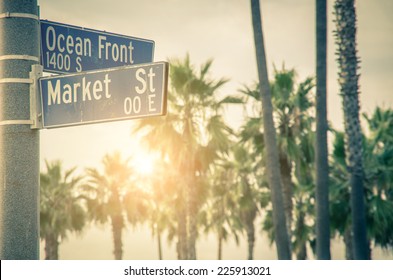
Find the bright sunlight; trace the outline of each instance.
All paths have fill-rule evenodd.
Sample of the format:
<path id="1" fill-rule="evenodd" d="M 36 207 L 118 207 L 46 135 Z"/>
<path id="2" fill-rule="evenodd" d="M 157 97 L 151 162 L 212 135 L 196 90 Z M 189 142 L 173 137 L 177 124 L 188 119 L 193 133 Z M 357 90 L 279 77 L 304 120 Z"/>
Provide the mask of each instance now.
<path id="1" fill-rule="evenodd" d="M 140 175 L 144 176 L 148 176 L 152 175 L 154 171 L 155 157 L 150 153 L 143 151 L 142 151 L 137 154 L 134 162 L 133 165 L 135 169 Z"/>

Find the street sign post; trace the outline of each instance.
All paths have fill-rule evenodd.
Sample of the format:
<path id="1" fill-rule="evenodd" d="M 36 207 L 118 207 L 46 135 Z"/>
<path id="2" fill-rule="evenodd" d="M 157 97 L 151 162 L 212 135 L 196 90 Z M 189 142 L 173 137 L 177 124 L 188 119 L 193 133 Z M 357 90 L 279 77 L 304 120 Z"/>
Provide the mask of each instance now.
<path id="1" fill-rule="evenodd" d="M 41 32 L 41 62 L 45 71 L 55 73 L 71 73 L 94 70 L 137 64 L 148 63 L 153 62 L 154 46 L 154 41 L 90 29 L 49 21 L 40 20 Z"/>
<path id="2" fill-rule="evenodd" d="M 39 34 L 38 15 L 39 11 L 36 0 L 27 1 L 23 0 L 1 0 L 0 5 L 0 121 L 0 254 L 0 260 L 16 260 L 39 259 L 39 234 L 40 230 L 39 215 L 39 177 L 40 171 L 39 164 L 40 160 L 39 156 L 40 136 L 39 131 L 30 129 L 31 122 L 29 109 L 31 105 L 29 87 L 33 81 L 29 76 L 30 69 L 39 61 Z"/>
<path id="3" fill-rule="evenodd" d="M 162 115 L 166 113 L 166 107 L 168 72 L 168 63 L 163 61 L 154 63 L 114 68 L 98 71 L 94 71 L 41 78 L 40 83 L 42 103 L 43 128 L 51 128 L 84 124 Z"/>

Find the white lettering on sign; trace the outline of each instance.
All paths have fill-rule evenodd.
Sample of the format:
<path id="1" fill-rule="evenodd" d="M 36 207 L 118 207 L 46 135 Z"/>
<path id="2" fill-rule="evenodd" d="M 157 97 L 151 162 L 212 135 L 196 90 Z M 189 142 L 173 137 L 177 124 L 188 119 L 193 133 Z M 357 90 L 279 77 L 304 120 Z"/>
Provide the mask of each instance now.
<path id="1" fill-rule="evenodd" d="M 48 83 L 48 104 L 49 106 L 53 104 L 60 104 L 60 80 L 58 80 L 57 79 L 55 88 L 54 90 L 51 82 Z"/>
<path id="2" fill-rule="evenodd" d="M 124 64 L 133 64 L 134 62 L 133 55 L 134 47 L 131 41 L 122 44 L 110 42 L 107 36 L 99 35 L 97 40 L 95 39 L 85 38 L 70 34 L 57 31 L 53 26 L 49 26 L 45 32 L 45 43 L 47 51 L 45 53 L 46 63 L 45 67 L 62 71 L 70 71 L 71 65 L 78 72 L 83 71 L 82 66 L 82 57 L 92 57 L 92 53 L 97 56 L 97 46 L 98 48 L 98 58 L 104 60 L 118 62 Z M 73 56 L 73 61 L 70 60 L 72 54 Z"/>
<path id="3" fill-rule="evenodd" d="M 155 77 L 155 73 L 153 72 L 153 68 L 150 68 L 146 79 L 146 73 L 145 69 L 141 68 L 136 71 L 136 79 L 140 82 L 142 87 L 136 86 L 135 89 L 138 94 L 142 94 L 146 92 L 147 88 L 147 77 L 149 80 L 149 90 L 151 93 L 155 92 L 154 83 L 153 78 Z"/>
<path id="4" fill-rule="evenodd" d="M 51 25 L 46 30 L 45 42 L 48 50 L 53 51 L 57 48 L 61 53 L 67 51 L 68 54 L 72 54 L 75 50 L 76 55 L 91 57 L 92 49 L 91 45 L 92 45 L 90 38 L 84 38 L 76 37 L 75 40 L 76 43 L 74 45 L 74 38 L 70 35 L 64 36 L 64 34 L 57 34 L 55 30 Z"/>
<path id="5" fill-rule="evenodd" d="M 157 96 L 154 94 L 149 94 L 148 97 L 148 106 L 149 112 L 155 112 L 156 110 L 157 109 L 153 107 L 154 103 L 154 98 Z"/>
<path id="6" fill-rule="evenodd" d="M 133 59 L 133 53 L 134 47 L 132 46 L 132 42 L 129 42 L 129 46 L 121 44 L 120 47 L 118 44 L 114 43 L 107 42 L 107 37 L 102 35 L 100 35 L 98 40 L 99 50 L 99 59 L 104 58 L 107 60 L 119 61 L 123 63 L 128 63 L 132 64 L 134 62 Z"/>
<path id="7" fill-rule="evenodd" d="M 141 98 L 140 96 L 139 96 L 132 97 L 126 97 L 124 101 L 124 113 L 127 115 L 129 115 L 133 113 L 137 114 L 140 113 L 141 109 Z"/>
<path id="8" fill-rule="evenodd" d="M 135 92 L 139 95 L 133 97 L 129 97 L 125 98 L 124 103 L 124 112 L 127 116 L 133 113 L 138 114 L 141 110 L 141 95 L 147 94 L 147 103 L 146 105 L 149 113 L 155 112 L 157 111 L 154 100 L 156 97 L 154 83 L 154 78 L 156 75 L 153 68 L 149 68 L 148 72 L 143 68 L 139 68 L 134 75 L 136 79 L 140 84 L 134 87 Z"/>
<path id="9" fill-rule="evenodd" d="M 56 80 L 55 86 L 53 86 L 52 81 L 48 79 L 48 107 L 55 104 L 59 105 L 62 103 L 67 104 L 74 103 L 78 102 L 78 92 L 81 97 L 83 101 L 99 100 L 104 97 L 108 99 L 111 95 L 109 89 L 109 84 L 111 83 L 111 79 L 109 79 L 109 74 L 106 74 L 104 80 L 96 80 L 92 83 L 91 81 L 87 81 L 85 76 L 82 79 L 82 83 L 75 83 L 71 84 L 65 83 L 63 86 L 60 79 Z"/>

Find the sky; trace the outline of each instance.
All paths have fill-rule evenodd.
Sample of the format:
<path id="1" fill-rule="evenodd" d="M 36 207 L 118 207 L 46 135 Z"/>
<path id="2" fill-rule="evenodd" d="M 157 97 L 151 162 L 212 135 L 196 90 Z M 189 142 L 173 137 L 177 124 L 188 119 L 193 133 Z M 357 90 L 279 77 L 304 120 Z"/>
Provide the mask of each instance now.
<path id="1" fill-rule="evenodd" d="M 153 40 L 155 44 L 154 61 L 167 61 L 174 58 L 183 58 L 188 53 L 194 66 L 199 66 L 210 58 L 214 59 L 211 74 L 211 78 L 218 79 L 224 77 L 231 80 L 220 90 L 220 94 L 236 94 L 243 85 L 250 85 L 257 80 L 257 72 L 251 20 L 250 0 L 146 0 L 114 0 L 110 1 L 98 0 L 38 0 L 41 18 L 68 24 Z M 358 49 L 361 62 L 360 93 L 361 110 L 370 113 L 376 106 L 393 107 L 393 22 L 390 18 L 393 13 L 393 0 L 356 0 L 358 20 Z M 298 74 L 298 82 L 315 74 L 315 11 L 314 0 L 261 0 L 262 18 L 269 75 L 271 78 L 274 64 L 279 70 L 284 63 L 287 69 L 295 68 Z M 62 159 L 66 168 L 77 166 L 80 173 L 87 167 L 98 167 L 104 155 L 119 150 L 126 156 L 136 154 L 140 157 L 144 156 L 138 138 L 131 130 L 134 120 L 73 127 L 41 130 L 40 154 L 43 168 L 45 160 Z M 342 106 L 338 92 L 336 59 L 333 33 L 334 29 L 332 7 L 334 1 L 328 0 L 328 118 L 335 128 L 343 129 Z M 230 125 L 237 129 L 242 123 L 244 113 L 241 107 L 229 106 L 225 113 L 225 118 Z M 229 258 L 236 258 L 236 245 L 225 255 Z M 109 255 L 102 254 L 102 258 L 111 258 L 111 243 L 107 242 Z M 267 258 L 271 253 L 257 253 L 256 257 Z M 147 255 L 141 250 L 140 254 L 146 258 L 156 258 L 154 254 Z M 103 229 L 94 229 L 92 235 L 102 233 Z M 63 246 L 63 251 L 71 250 L 75 244 L 69 247 Z M 146 238 L 142 229 L 139 238 Z M 214 254 L 208 255 L 204 258 L 214 258 Z M 82 242 L 80 238 L 74 238 L 75 242 Z M 84 255 L 79 258 L 94 258 Z M 239 257 L 245 257 L 245 250 Z"/>

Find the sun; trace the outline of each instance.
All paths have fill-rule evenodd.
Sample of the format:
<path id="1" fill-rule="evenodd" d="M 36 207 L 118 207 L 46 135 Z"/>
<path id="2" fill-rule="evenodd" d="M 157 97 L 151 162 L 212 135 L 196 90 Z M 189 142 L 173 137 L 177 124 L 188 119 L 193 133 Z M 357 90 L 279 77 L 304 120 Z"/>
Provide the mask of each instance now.
<path id="1" fill-rule="evenodd" d="M 154 172 L 154 161 L 155 161 L 154 157 L 150 154 L 146 152 L 141 153 L 135 158 L 134 167 L 136 171 L 136 172 L 143 176 L 149 176 L 153 174 Z"/>
<path id="2" fill-rule="evenodd" d="M 151 159 L 152 158 L 140 158 L 142 159 L 138 160 L 136 167 L 137 171 L 142 175 L 150 175 L 153 173 L 154 169 L 154 165 Z"/>

